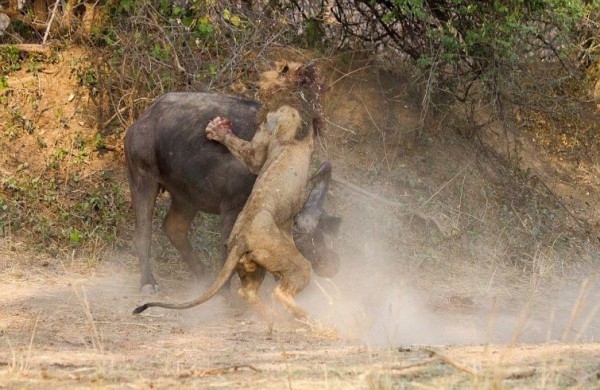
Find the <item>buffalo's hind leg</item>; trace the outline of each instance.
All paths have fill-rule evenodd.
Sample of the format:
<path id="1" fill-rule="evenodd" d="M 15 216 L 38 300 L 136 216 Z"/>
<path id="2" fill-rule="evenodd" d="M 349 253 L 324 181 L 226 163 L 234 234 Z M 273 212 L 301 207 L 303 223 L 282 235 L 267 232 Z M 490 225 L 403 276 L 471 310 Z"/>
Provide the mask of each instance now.
<path id="1" fill-rule="evenodd" d="M 139 262 L 141 277 L 141 292 L 145 294 L 154 294 L 158 292 L 159 287 L 153 275 L 151 267 L 151 245 L 152 223 L 152 217 L 156 199 L 159 189 L 159 183 L 149 176 L 139 172 L 130 171 L 129 174 L 132 202 L 135 218 L 134 246 Z"/>
<path id="2" fill-rule="evenodd" d="M 189 228 L 198 210 L 196 207 L 180 201 L 177 197 L 171 194 L 171 202 L 167 213 L 164 219 L 162 228 L 165 233 L 172 244 L 177 250 L 184 261 L 189 267 L 196 277 L 201 278 L 204 273 L 204 268 L 201 261 L 195 253 L 188 237 Z"/>

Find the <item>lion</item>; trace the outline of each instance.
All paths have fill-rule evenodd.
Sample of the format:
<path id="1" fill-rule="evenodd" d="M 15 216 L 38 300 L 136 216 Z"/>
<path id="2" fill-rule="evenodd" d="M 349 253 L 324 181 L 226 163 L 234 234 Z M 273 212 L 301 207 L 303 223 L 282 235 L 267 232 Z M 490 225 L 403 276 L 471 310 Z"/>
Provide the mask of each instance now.
<path id="1" fill-rule="evenodd" d="M 134 313 L 139 313 L 152 306 L 176 309 L 189 308 L 208 301 L 219 291 L 236 269 L 242 284 L 238 292 L 241 298 L 257 308 L 260 312 L 269 318 L 269 311 L 260 298 L 258 292 L 267 271 L 273 274 L 278 282 L 272 293 L 296 319 L 306 318 L 306 313 L 295 301 L 294 297 L 304 289 L 309 282 L 311 269 L 309 261 L 296 249 L 292 237 L 293 219 L 306 200 L 315 135 L 319 128 L 321 118 L 320 97 L 328 89 L 318 74 L 314 64 L 282 63 L 278 70 L 263 73 L 260 84 L 259 97 L 264 105 L 258 115 L 259 128 L 251 141 L 245 141 L 232 134 L 231 123 L 227 118 L 216 117 L 208 124 L 206 131 L 208 138 L 221 143 L 237 158 L 258 176 L 251 193 L 233 228 L 228 241 L 228 255 L 223 268 L 210 288 L 201 296 L 191 301 L 179 304 L 155 302 L 147 303 L 135 309 Z"/>

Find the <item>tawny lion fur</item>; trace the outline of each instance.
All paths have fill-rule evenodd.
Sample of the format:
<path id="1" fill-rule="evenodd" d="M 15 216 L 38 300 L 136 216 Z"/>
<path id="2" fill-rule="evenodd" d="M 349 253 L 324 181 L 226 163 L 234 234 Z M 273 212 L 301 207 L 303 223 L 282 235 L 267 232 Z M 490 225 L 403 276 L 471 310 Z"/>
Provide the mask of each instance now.
<path id="1" fill-rule="evenodd" d="M 258 175 L 251 194 L 236 221 L 228 241 L 229 254 L 222 270 L 209 290 L 199 298 L 182 304 L 148 303 L 136 309 L 136 314 L 152 306 L 181 309 L 198 305 L 212 298 L 236 269 L 241 281 L 240 296 L 265 314 L 269 311 L 259 298 L 258 290 L 268 270 L 279 280 L 273 294 L 297 318 L 305 317 L 305 312 L 294 302 L 294 297 L 308 284 L 310 276 L 310 264 L 295 247 L 292 237 L 293 216 L 298 213 L 306 199 L 310 162 L 314 146 L 314 136 L 320 121 L 320 98 L 326 88 L 314 65 L 302 65 L 294 63 L 282 63 L 276 71 L 265 72 L 261 78 L 259 96 L 264 106 L 258 117 L 260 122 L 258 130 L 251 141 L 241 140 L 231 132 L 230 123 L 226 118 L 216 118 L 208 124 L 206 131 L 209 138 L 222 143 L 240 160 Z"/>

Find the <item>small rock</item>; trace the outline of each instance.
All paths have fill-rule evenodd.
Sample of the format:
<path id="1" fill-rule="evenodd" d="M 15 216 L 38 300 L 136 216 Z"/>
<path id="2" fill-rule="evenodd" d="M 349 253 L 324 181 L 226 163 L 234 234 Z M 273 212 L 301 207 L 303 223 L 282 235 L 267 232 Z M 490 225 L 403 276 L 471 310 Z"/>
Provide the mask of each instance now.
<path id="1" fill-rule="evenodd" d="M 2 36 L 4 31 L 9 27 L 10 23 L 10 18 L 5 14 L 0 12 L 0 36 Z"/>

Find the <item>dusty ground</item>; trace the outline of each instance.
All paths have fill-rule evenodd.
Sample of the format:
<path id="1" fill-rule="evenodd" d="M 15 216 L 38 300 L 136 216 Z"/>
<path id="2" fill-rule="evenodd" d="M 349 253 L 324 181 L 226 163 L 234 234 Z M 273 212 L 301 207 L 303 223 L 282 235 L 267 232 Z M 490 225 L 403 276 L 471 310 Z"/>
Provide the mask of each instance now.
<path id="1" fill-rule="evenodd" d="M 330 122 L 314 158 L 332 160 L 335 174 L 327 209 L 345 218 L 339 235 L 330 241 L 343 259 L 343 269 L 332 281 L 315 279 L 298 300 L 313 316 L 312 326 L 279 321 L 272 336 L 255 314 L 221 297 L 195 309 L 177 312 L 153 308 L 139 317 L 130 314 L 134 307 L 150 298 L 139 294 L 137 266 L 127 247 L 113 251 L 96 251 L 99 256 L 77 256 L 77 241 L 47 257 L 28 247 L 26 236 L 40 233 L 32 227 L 19 237 L 4 233 L 0 246 L 0 388 L 96 387 L 137 388 L 208 387 L 243 388 L 533 388 L 596 387 L 600 376 L 600 286 L 597 278 L 600 250 L 597 236 L 600 176 L 597 161 L 561 162 L 532 143 L 523 142 L 523 171 L 512 171 L 505 165 L 493 131 L 484 146 L 444 131 L 444 122 L 428 125 L 420 142 L 413 137 L 420 126 L 419 103 L 406 81 L 361 63 L 351 71 L 329 71 L 334 93 L 325 106 Z M 58 197 L 47 202 L 65 202 L 64 209 L 74 212 L 65 199 L 84 202 L 71 193 L 81 194 L 107 175 L 116 190 L 127 192 L 118 140 L 106 154 L 77 148 L 78 140 L 94 138 L 85 91 L 78 86 L 76 69 L 81 69 L 80 52 L 63 52 L 57 61 L 32 74 L 25 69 L 8 75 L 9 99 L 2 112 L 2 145 L 7 151 L 0 160 L 3 194 L 11 194 L 13 179 L 59 177 Z M 162 285 L 161 299 L 179 300 L 197 295 L 208 283 L 193 281 L 171 250 L 167 250 L 156 220 L 154 265 Z M 195 242 L 205 261 L 214 261 L 215 221 L 199 221 Z M 34 123 L 30 133 L 10 133 L 17 113 Z M 124 221 L 123 236 L 131 233 L 131 221 Z M 67 186 L 74 174 L 79 185 Z M 51 221 L 56 210 L 44 209 Z M 164 211 L 166 196 L 158 204 Z"/>
<path id="2" fill-rule="evenodd" d="M 278 323 L 272 336 L 268 334 L 265 326 L 251 314 L 228 306 L 222 297 L 204 307 L 182 312 L 154 310 L 145 315 L 134 316 L 129 313 L 136 304 L 148 298 L 139 295 L 134 260 L 126 255 L 116 255 L 95 270 L 71 264 L 42 258 L 28 259 L 3 251 L 0 262 L 1 279 L 0 301 L 2 340 L 0 347 L 0 388 L 94 387 L 127 388 L 213 387 L 238 388 L 314 388 L 489 387 L 497 385 L 508 388 L 538 387 L 549 388 L 572 386 L 592 387 L 600 378 L 600 346 L 593 342 L 549 342 L 534 344 L 413 345 L 400 342 L 381 342 L 379 333 L 386 331 L 354 317 L 363 326 L 357 338 L 344 334 L 358 329 L 334 328 L 327 316 L 321 318 L 318 326 L 309 329 L 299 324 Z M 180 271 L 166 276 L 165 295 L 170 298 L 182 298 L 202 289 L 193 286 Z M 453 323 L 474 326 L 473 316 L 455 309 L 452 317 L 445 315 L 446 321 L 453 319 Z M 429 325 L 432 335 L 449 324 L 438 323 Z M 309 297 L 324 298 L 320 291 L 308 291 Z M 395 319 L 392 315 L 382 313 L 387 320 Z M 454 330 L 455 336 L 460 338 L 461 332 Z M 424 318 L 413 318 L 418 324 Z"/>

